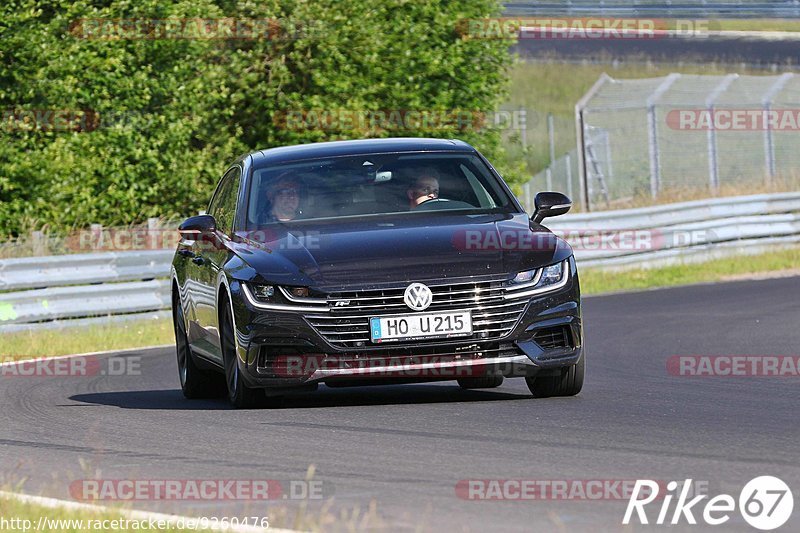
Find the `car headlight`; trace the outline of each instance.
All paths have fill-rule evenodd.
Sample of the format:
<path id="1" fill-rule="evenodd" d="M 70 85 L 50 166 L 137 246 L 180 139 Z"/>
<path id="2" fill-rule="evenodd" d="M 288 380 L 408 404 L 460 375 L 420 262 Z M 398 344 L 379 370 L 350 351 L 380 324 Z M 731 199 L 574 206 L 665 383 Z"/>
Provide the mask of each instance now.
<path id="1" fill-rule="evenodd" d="M 553 265 L 548 266 L 542 269 L 542 274 L 536 286 L 539 287 L 545 287 L 557 284 L 562 280 L 565 270 L 565 263 L 561 262 Z"/>
<path id="2" fill-rule="evenodd" d="M 271 285 L 252 285 L 252 292 L 256 299 L 263 301 L 272 301 L 275 294 L 275 287 Z"/>
<path id="3" fill-rule="evenodd" d="M 561 262 L 538 269 L 518 273 L 508 284 L 507 289 L 506 298 L 516 298 L 524 296 L 530 296 L 558 289 L 566 285 L 569 275 L 568 260 Z"/>
<path id="4" fill-rule="evenodd" d="M 316 295 L 307 287 L 290 287 L 275 285 L 248 283 L 242 283 L 242 291 L 245 297 L 252 306 L 261 309 L 284 311 L 328 311 L 327 298 L 322 295 Z"/>
<path id="5" fill-rule="evenodd" d="M 256 300 L 267 303 L 284 302 L 325 303 L 326 299 L 313 296 L 310 292 L 308 287 L 293 287 L 270 285 L 248 284 L 251 293 Z"/>

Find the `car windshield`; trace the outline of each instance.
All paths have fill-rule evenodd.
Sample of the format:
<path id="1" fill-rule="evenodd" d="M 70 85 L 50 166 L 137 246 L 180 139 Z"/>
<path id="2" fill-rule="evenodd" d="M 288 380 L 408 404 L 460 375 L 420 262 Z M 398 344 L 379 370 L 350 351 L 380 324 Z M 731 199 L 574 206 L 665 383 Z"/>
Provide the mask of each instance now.
<path id="1" fill-rule="evenodd" d="M 484 212 L 507 208 L 511 205 L 509 197 L 481 159 L 474 154 L 465 153 L 447 154 L 412 153 L 408 154 L 375 154 L 307 160 L 253 170 L 247 207 L 247 229 L 251 230 L 272 223 L 342 217 L 416 213 L 444 210 L 464 210 L 472 212 Z"/>

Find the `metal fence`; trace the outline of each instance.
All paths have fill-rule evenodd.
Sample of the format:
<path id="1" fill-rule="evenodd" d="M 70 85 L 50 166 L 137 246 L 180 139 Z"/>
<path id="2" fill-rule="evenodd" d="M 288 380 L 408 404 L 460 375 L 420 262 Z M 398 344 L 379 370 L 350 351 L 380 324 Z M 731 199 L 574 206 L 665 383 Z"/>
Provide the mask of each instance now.
<path id="1" fill-rule="evenodd" d="M 550 168 L 534 177 L 524 188 L 526 197 L 538 190 L 553 189 L 569 193 L 584 210 L 609 209 L 650 203 L 747 193 L 800 189 L 800 151 L 797 147 L 800 136 L 800 75 L 787 73 L 774 76 L 711 76 L 672 74 L 660 78 L 616 80 L 604 74 L 576 106 L 577 149 L 552 163 Z"/>
<path id="2" fill-rule="evenodd" d="M 582 161 L 578 154 L 577 149 L 573 149 L 559 158 L 551 157 L 552 163 L 546 168 L 535 175 L 527 182 L 522 187 L 523 204 L 532 206 L 535 195 L 540 191 L 559 191 L 564 193 L 571 199 L 580 199 L 583 195 L 582 175 L 580 167 Z M 599 128 L 587 127 L 585 142 L 585 150 L 591 156 L 586 160 L 590 166 L 589 170 L 593 176 L 603 176 L 606 181 L 614 179 L 614 164 L 611 156 L 609 136 L 608 131 Z M 582 203 L 578 200 L 577 205 L 583 207 Z"/>

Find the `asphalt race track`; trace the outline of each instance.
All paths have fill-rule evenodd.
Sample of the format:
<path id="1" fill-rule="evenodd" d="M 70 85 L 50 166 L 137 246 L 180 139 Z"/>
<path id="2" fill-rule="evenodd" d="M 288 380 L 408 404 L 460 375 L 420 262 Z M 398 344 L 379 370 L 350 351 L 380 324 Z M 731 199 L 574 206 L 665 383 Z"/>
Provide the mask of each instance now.
<path id="1" fill-rule="evenodd" d="M 520 39 L 513 49 L 524 59 L 547 58 L 571 59 L 577 61 L 590 61 L 606 63 L 613 59 L 650 60 L 660 62 L 672 62 L 679 61 L 699 63 L 718 62 L 735 64 L 744 63 L 753 66 L 769 67 L 773 65 L 782 68 L 800 64 L 800 44 L 795 40 L 738 39 L 709 37 L 702 39 L 683 39 L 679 38 L 645 39 Z"/>
<path id="2" fill-rule="evenodd" d="M 589 358 L 587 384 L 578 398 L 532 400 L 523 380 L 507 380 L 500 389 L 462 392 L 454 382 L 321 390 L 294 397 L 281 409 L 233 411 L 222 401 L 185 401 L 180 393 L 173 349 L 160 349 L 124 354 L 141 365 L 140 375 L 77 377 L 6 376 L 0 379 L 0 451 L 2 484 L 28 493 L 70 499 L 69 483 L 81 479 L 250 479 L 301 480 L 312 463 L 326 496 L 334 495 L 334 509 L 363 508 L 374 498 L 385 530 L 510 531 L 581 531 L 660 530 L 664 527 L 620 526 L 628 500 L 472 501 L 458 497 L 455 487 L 460 480 L 483 479 L 582 480 L 701 480 L 712 494 L 738 495 L 745 482 L 760 475 L 777 475 L 793 489 L 796 510 L 782 531 L 800 531 L 800 438 L 798 377 L 692 377 L 669 375 L 666 359 L 673 355 L 798 355 L 800 348 L 800 277 L 738 282 L 588 298 L 584 302 Z M 135 508 L 213 516 L 269 515 L 264 502 L 210 501 L 203 502 L 139 501 Z M 724 527 L 682 525 L 671 530 L 754 531 L 735 510 Z M 269 505 L 299 506 L 299 501 L 282 500 Z M 314 500 L 309 512 L 316 512 L 322 503 Z M 660 503 L 648 513 L 655 520 Z"/>

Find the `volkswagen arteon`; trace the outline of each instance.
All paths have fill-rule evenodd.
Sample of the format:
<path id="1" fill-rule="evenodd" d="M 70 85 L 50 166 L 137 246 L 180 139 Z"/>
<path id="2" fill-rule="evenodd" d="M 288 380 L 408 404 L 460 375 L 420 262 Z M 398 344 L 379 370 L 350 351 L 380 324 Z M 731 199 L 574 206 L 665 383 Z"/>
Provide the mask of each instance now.
<path id="1" fill-rule="evenodd" d="M 535 211 L 529 216 L 494 167 L 472 146 L 457 140 L 425 139 L 377 139 L 320 143 L 256 151 L 234 160 L 220 180 L 204 214 L 188 218 L 179 228 L 181 238 L 172 265 L 172 298 L 180 383 L 185 397 L 194 398 L 226 394 L 236 407 L 254 406 L 296 391 L 313 390 L 321 383 L 331 387 L 452 380 L 464 388 L 491 388 L 501 385 L 504 378 L 523 377 L 534 397 L 576 395 L 582 388 L 585 364 L 578 276 L 571 246 L 541 225 L 545 218 L 568 212 L 571 200 L 557 192 L 541 192 L 535 198 Z"/>

